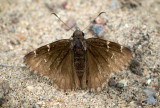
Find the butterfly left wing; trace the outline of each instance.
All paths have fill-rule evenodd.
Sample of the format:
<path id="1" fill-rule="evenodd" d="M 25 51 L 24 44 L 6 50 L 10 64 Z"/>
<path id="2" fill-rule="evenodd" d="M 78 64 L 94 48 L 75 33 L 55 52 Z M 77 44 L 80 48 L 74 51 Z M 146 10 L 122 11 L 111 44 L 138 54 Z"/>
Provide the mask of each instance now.
<path id="1" fill-rule="evenodd" d="M 87 46 L 87 59 L 88 79 L 88 87 L 90 90 L 101 89 L 101 88 L 106 81 L 107 81 L 109 76 L 111 73 L 115 73 L 122 69 L 125 65 L 127 65 L 132 57 L 132 55 L 131 51 L 127 48 L 120 45 L 118 43 L 112 42 L 105 40 L 97 38 L 90 38 L 86 40 Z"/>
<path id="2" fill-rule="evenodd" d="M 28 67 L 36 73 L 49 77 L 54 83 L 55 84 L 57 85 L 58 89 L 66 90 L 70 89 L 74 89 L 77 87 L 75 83 L 76 80 L 77 82 L 76 76 L 73 71 L 73 63 L 71 51 L 70 46 L 70 40 L 66 39 L 62 40 L 60 40 L 49 44 L 41 47 L 27 54 L 24 58 L 24 62 L 27 66 Z"/>

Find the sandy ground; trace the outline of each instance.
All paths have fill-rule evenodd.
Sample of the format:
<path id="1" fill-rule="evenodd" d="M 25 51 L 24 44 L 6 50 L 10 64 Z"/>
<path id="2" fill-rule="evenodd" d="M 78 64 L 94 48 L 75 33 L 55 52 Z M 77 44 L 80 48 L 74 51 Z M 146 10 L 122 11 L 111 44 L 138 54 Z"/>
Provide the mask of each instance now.
<path id="1" fill-rule="evenodd" d="M 37 108 L 42 107 L 46 108 L 53 107 L 69 107 L 73 108 L 90 107 L 133 107 L 160 107 L 160 33 L 160 1 L 158 0 L 102 0 L 104 1 L 92 0 L 85 1 L 81 0 L 69 0 L 67 4 L 62 0 L 57 1 L 45 0 L 46 1 L 38 0 L 0 0 L 0 107 L 12 107 Z M 60 39 L 68 38 L 72 35 L 73 31 L 67 31 L 62 27 L 62 23 L 53 15 L 51 15 L 51 12 L 56 12 L 61 19 L 65 21 L 70 17 L 76 19 L 78 27 L 81 29 L 85 28 L 91 21 L 91 19 L 98 15 L 100 11 L 105 11 L 107 15 L 103 15 L 103 19 L 106 21 L 104 38 L 113 41 L 130 48 L 133 51 L 134 57 L 129 67 L 115 75 L 110 77 L 114 77 L 116 82 L 122 84 L 122 87 L 117 86 L 111 87 L 106 84 L 104 89 L 98 93 L 92 93 L 87 90 L 73 91 L 64 93 L 56 90 L 54 86 L 49 81 L 43 77 L 30 74 L 30 72 L 23 63 L 23 58 L 26 53 L 35 49 L 41 46 Z M 91 37 L 90 33 L 88 33 L 88 37 Z"/>

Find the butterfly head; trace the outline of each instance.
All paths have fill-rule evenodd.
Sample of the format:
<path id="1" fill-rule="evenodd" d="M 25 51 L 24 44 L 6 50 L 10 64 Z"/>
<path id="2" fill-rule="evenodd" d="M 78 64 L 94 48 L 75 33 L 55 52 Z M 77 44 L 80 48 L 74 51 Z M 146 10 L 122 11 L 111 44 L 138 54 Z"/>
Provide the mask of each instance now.
<path id="1" fill-rule="evenodd" d="M 78 30 L 76 30 L 73 34 L 73 36 L 71 37 L 80 39 L 84 38 L 84 33 L 82 31 Z"/>

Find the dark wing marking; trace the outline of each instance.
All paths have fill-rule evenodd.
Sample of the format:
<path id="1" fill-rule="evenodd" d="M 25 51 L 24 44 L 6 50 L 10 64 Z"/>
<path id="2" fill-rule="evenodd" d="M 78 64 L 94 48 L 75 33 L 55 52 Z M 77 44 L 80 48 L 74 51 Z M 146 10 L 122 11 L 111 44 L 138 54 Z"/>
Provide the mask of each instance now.
<path id="1" fill-rule="evenodd" d="M 132 53 L 128 48 L 124 47 L 117 43 L 97 38 L 90 38 L 86 40 L 87 46 L 87 55 L 88 73 L 88 85 L 89 89 L 96 89 L 101 87 L 107 80 L 110 74 L 113 73 L 117 72 L 122 69 L 123 69 L 124 66 L 127 65 L 132 57 Z"/>
<path id="2" fill-rule="evenodd" d="M 60 40 L 49 44 L 41 47 L 37 49 L 36 50 L 29 53 L 24 57 L 24 62 L 27 66 L 29 68 L 35 72 L 36 73 L 40 74 L 44 76 L 48 76 L 56 85 L 58 88 L 59 89 L 66 90 L 70 89 L 74 89 L 75 88 L 74 84 L 75 85 L 73 74 L 73 66 L 72 57 L 70 46 L 70 40 L 66 39 L 62 40 Z"/>

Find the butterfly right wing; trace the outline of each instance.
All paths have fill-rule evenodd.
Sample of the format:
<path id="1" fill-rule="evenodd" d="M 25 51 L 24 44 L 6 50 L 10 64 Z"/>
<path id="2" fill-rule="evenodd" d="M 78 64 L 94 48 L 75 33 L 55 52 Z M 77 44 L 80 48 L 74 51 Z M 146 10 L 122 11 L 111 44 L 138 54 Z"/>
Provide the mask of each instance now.
<path id="1" fill-rule="evenodd" d="M 29 68 L 34 71 L 34 72 L 50 78 L 54 83 L 57 87 L 59 89 L 65 90 L 78 88 L 75 83 L 78 82 L 75 74 L 73 71 L 73 66 L 72 53 L 70 47 L 70 40 L 68 39 L 63 39 L 49 44 L 41 47 L 36 50 L 29 53 L 24 57 L 24 62 L 28 68 Z"/>
<path id="2" fill-rule="evenodd" d="M 115 73 L 122 69 L 128 64 L 132 57 L 132 53 L 128 48 L 124 47 L 117 43 L 101 39 L 97 38 L 90 38 L 86 40 L 87 44 L 87 62 L 88 68 L 87 66 L 88 72 L 88 87 L 90 90 L 101 89 L 101 88 L 105 83 L 108 79 L 111 73 Z"/>

